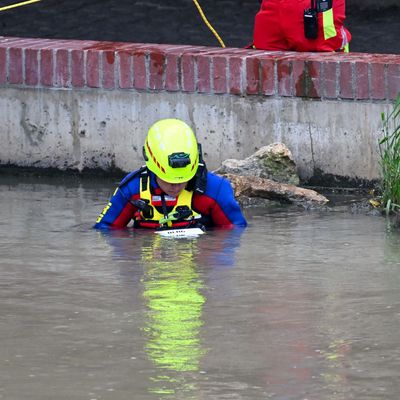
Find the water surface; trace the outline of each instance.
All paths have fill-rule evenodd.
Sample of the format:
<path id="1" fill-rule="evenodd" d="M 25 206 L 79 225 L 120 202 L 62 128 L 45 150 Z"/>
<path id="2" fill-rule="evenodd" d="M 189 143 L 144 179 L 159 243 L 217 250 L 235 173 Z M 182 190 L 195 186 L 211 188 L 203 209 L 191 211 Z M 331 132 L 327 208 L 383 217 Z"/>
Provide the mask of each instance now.
<path id="1" fill-rule="evenodd" d="M 114 189 L 112 181 L 82 181 L 64 178 L 26 178 L 1 175 L 0 180 L 0 277 L 0 400 L 38 400 L 225 399 L 326 400 L 372 399 L 397 400 L 400 389 L 400 235 L 389 228 L 384 218 L 336 211 L 322 212 L 283 208 L 245 210 L 249 225 L 245 230 L 216 230 L 194 239 L 164 239 L 150 232 L 138 233 L 127 230 L 107 234 L 92 230 L 91 226 Z"/>

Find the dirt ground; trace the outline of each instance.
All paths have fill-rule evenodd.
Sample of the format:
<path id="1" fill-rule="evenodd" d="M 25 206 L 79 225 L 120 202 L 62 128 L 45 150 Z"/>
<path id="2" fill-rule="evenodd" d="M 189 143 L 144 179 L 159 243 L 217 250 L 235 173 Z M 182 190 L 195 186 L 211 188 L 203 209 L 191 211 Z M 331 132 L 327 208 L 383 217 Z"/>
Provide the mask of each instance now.
<path id="1" fill-rule="evenodd" d="M 192 0 L 164 0 L 157 2 L 153 0 L 42 0 L 40 2 L 6 11 L 0 12 L 0 35 L 5 36 L 80 39 L 150 43 L 187 44 L 196 45 L 219 46 L 218 42 L 202 20 Z M 400 7 L 393 7 L 386 9 L 364 11 L 360 12 L 353 8 L 347 10 L 346 25 L 354 36 L 349 49 L 353 52 L 384 53 L 400 54 Z M 259 8 L 259 0 L 200 0 L 201 7 L 210 22 L 228 47 L 243 47 L 251 42 L 254 17 Z M 16 3 L 17 0 L 1 0 L 0 7 Z"/>

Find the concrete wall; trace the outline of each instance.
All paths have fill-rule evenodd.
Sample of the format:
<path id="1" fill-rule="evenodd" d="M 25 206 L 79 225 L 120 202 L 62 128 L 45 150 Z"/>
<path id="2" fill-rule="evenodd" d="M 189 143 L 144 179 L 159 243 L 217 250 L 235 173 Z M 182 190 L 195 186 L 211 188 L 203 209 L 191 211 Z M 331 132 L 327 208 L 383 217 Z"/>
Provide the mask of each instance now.
<path id="1" fill-rule="evenodd" d="M 0 164 L 7 165 L 84 169 L 116 167 L 128 171 L 142 165 L 141 147 L 148 127 L 157 119 L 172 116 L 181 118 L 193 126 L 204 149 L 206 161 L 212 170 L 227 158 L 245 158 L 262 146 L 277 141 L 285 142 L 292 151 L 302 179 L 308 179 L 318 171 L 352 179 L 376 179 L 379 174 L 377 145 L 381 130 L 380 113 L 389 111 L 400 88 L 400 55 L 340 54 L 269 52 L 231 48 L 227 49 L 205 47 L 73 41 L 0 38 L 0 133 Z"/>

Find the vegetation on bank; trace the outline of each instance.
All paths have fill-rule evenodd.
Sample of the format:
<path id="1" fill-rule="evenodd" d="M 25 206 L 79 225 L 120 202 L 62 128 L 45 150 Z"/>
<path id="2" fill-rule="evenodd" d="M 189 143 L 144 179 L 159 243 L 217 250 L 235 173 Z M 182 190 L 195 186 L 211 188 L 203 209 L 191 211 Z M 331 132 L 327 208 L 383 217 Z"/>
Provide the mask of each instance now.
<path id="1" fill-rule="evenodd" d="M 392 111 L 388 113 L 382 113 L 381 115 L 383 126 L 383 136 L 379 142 L 380 164 L 382 177 L 381 184 L 381 196 L 382 194 L 381 204 L 384 210 L 388 214 L 393 213 L 400 214 L 400 93 L 399 93 L 393 107 Z"/>

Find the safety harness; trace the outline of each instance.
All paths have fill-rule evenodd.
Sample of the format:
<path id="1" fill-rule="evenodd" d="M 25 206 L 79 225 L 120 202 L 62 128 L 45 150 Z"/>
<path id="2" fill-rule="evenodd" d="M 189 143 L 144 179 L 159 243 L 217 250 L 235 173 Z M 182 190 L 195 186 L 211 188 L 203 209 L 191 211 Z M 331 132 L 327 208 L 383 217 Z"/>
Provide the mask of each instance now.
<path id="1" fill-rule="evenodd" d="M 149 171 L 145 165 L 135 172 L 127 176 L 120 184 L 118 188 L 124 197 L 127 198 L 121 188 L 135 178 L 140 177 L 140 198 L 135 200 L 127 199 L 137 210 L 134 215 L 134 227 L 139 228 L 164 229 L 188 227 L 199 227 L 202 215 L 192 209 L 192 200 L 194 192 L 201 193 L 205 193 L 207 182 L 207 169 L 202 157 L 201 145 L 199 143 L 199 161 L 198 168 L 195 175 L 188 183 L 185 189 L 179 195 L 177 199 L 169 196 L 164 193 L 158 194 L 152 193 L 151 188 Z"/>
<path id="2" fill-rule="evenodd" d="M 162 229 L 179 228 L 192 226 L 196 222 L 202 216 L 191 208 L 193 192 L 185 189 L 179 194 L 178 198 L 171 197 L 163 193 L 159 194 L 155 194 L 151 192 L 150 183 L 150 178 L 146 168 L 140 175 L 140 199 L 131 201 L 137 209 L 134 218 L 134 226 L 140 228 Z"/>

